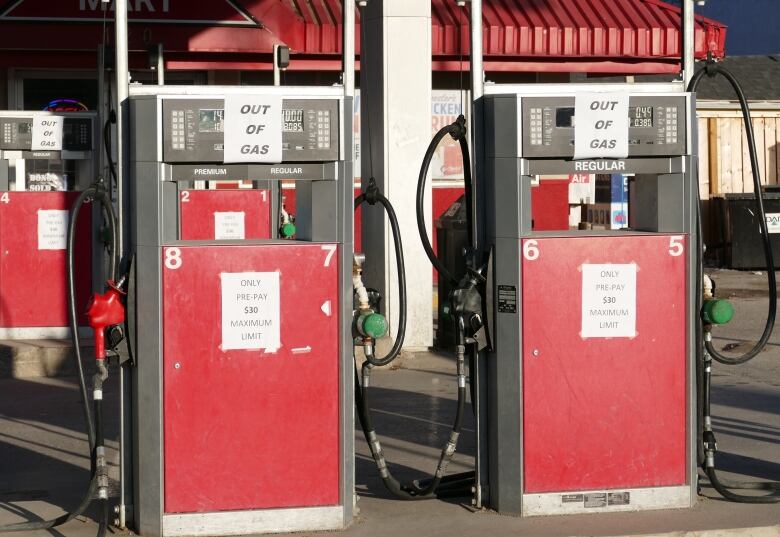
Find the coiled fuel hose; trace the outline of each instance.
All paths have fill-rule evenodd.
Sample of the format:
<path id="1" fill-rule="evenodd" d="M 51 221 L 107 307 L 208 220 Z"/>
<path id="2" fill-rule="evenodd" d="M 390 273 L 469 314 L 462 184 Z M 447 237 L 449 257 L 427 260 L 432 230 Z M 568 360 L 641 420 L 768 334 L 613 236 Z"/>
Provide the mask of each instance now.
<path id="1" fill-rule="evenodd" d="M 370 401 L 370 381 L 373 368 L 390 364 L 400 353 L 405 335 L 407 302 L 406 297 L 406 279 L 400 230 L 397 217 L 391 203 L 379 192 L 372 178 L 367 188 L 355 201 L 355 210 L 364 203 L 371 205 L 378 203 L 382 206 L 388 216 L 394 240 L 398 275 L 400 313 L 398 330 L 393 347 L 385 357 L 379 358 L 367 355 L 362 368 L 362 375 L 358 373 L 357 362 L 355 368 L 355 395 L 359 418 L 363 432 L 384 484 L 390 492 L 401 499 L 410 500 L 428 499 L 434 497 L 437 489 L 455 452 L 463 420 L 466 399 L 465 366 L 464 358 L 465 350 L 465 333 L 462 323 L 457 330 L 459 344 L 456 352 L 459 384 L 458 389 L 458 405 L 455 421 L 447 442 L 441 452 L 436 470 L 433 478 L 421 484 L 418 480 L 408 484 L 401 484 L 391 473 L 371 418 Z"/>
<path id="2" fill-rule="evenodd" d="M 456 317 L 456 346 L 455 351 L 458 383 L 456 416 L 447 442 L 441 451 L 438 463 L 433 477 L 425 480 L 416 480 L 409 484 L 401 484 L 391 473 L 371 418 L 369 396 L 371 372 L 374 367 L 386 365 L 396 358 L 402 346 L 406 322 L 406 285 L 402 246 L 397 218 L 391 204 L 378 190 L 372 177 L 366 190 L 355 201 L 355 209 L 365 202 L 371 204 L 380 203 L 387 213 L 394 239 L 394 245 L 398 265 L 400 314 L 398 333 L 394 346 L 386 357 L 379 359 L 368 356 L 362 367 L 362 375 L 358 373 L 357 362 L 355 369 L 355 381 L 356 404 L 362 429 L 384 484 L 390 492 L 401 499 L 410 500 L 430 499 L 444 493 L 439 490 L 446 483 L 446 495 L 459 495 L 460 491 L 468 491 L 473 483 L 473 474 L 445 477 L 446 470 L 455 453 L 463 422 L 467 397 L 465 357 L 467 344 L 465 322 L 462 316 Z M 425 182 L 433 155 L 440 142 L 449 134 L 460 141 L 463 156 L 467 203 L 471 215 L 471 197 L 470 164 L 465 133 L 465 119 L 461 115 L 456 122 L 440 130 L 434 137 L 426 152 L 422 165 L 418 183 L 416 203 L 418 227 L 424 248 L 430 260 L 442 276 L 457 284 L 453 275 L 434 255 L 425 227 L 423 212 Z M 473 242 L 473 235 L 469 226 L 469 241 Z"/>
<path id="3" fill-rule="evenodd" d="M 704 348 L 697 340 L 697 377 L 699 393 L 699 445 L 700 462 L 710 482 L 717 492 L 727 500 L 742 503 L 780 503 L 780 495 L 753 496 L 736 493 L 729 489 L 780 491 L 780 482 L 734 482 L 720 479 L 715 466 L 716 442 L 711 420 L 711 386 L 712 360 L 728 365 L 744 364 L 757 356 L 765 347 L 773 331 L 777 306 L 777 289 L 774 260 L 766 222 L 764 202 L 759 171 L 756 145 L 749 106 L 743 90 L 735 76 L 729 71 L 710 59 L 693 76 L 688 87 L 688 92 L 695 92 L 705 75 L 710 77 L 723 76 L 734 90 L 739 101 L 746 131 L 760 231 L 765 256 L 769 295 L 769 306 L 763 331 L 759 340 L 749 351 L 739 356 L 730 356 L 720 353 L 712 344 L 711 325 L 701 322 L 697 328 L 697 335 L 703 335 Z M 697 242 L 699 261 L 697 267 L 697 312 L 702 312 L 703 266 L 704 245 L 702 236 L 701 209 L 697 202 Z"/>
<path id="4" fill-rule="evenodd" d="M 116 220 L 110 198 L 101 181 L 97 182 L 80 193 L 73 205 L 68 223 L 67 238 L 67 281 L 69 321 L 73 351 L 90 453 L 90 480 L 83 498 L 75 509 L 51 520 L 22 522 L 0 526 L 0 533 L 51 529 L 64 524 L 83 514 L 101 488 L 100 483 L 101 477 L 107 477 L 101 468 L 105 469 L 105 458 L 103 433 L 102 384 L 107 379 L 107 370 L 102 366 L 94 378 L 93 404 L 94 416 L 91 412 L 82 361 L 78 331 L 78 320 L 75 287 L 75 249 L 77 224 L 80 211 L 89 200 L 95 200 L 101 204 L 109 231 L 110 253 L 109 280 L 115 280 L 118 263 Z M 101 497 L 101 518 L 99 524 L 98 536 L 102 537 L 106 533 L 108 517 L 108 504 L 107 491 L 103 491 L 105 497 Z"/>

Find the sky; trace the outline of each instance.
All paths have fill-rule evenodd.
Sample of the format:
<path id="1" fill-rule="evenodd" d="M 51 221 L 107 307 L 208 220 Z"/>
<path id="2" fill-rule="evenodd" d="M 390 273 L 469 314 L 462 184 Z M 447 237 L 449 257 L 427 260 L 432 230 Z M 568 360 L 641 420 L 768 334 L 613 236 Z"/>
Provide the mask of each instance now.
<path id="1" fill-rule="evenodd" d="M 727 56 L 780 54 L 780 32 L 777 28 L 780 24 L 780 0 L 706 0 L 705 6 L 696 6 L 696 13 L 718 20 L 728 26 L 726 46 Z M 673 0 L 669 2 L 678 5 L 680 0 Z M 775 21 L 768 25 L 767 21 Z"/>

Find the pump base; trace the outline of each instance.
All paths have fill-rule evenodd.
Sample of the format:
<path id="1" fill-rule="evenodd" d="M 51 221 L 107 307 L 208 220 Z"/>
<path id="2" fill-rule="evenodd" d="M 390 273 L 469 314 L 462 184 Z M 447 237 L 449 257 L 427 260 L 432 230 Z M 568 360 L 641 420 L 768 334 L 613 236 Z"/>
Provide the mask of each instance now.
<path id="1" fill-rule="evenodd" d="M 533 494 L 523 495 L 522 516 L 536 516 L 570 514 L 579 514 L 666 509 L 692 508 L 692 499 L 690 486 L 685 486 L 625 489 L 573 492 Z"/>
<path id="2" fill-rule="evenodd" d="M 210 536 L 244 535 L 262 533 L 281 533 L 332 530 L 339 530 L 346 527 L 344 510 L 342 506 L 325 507 L 274 509 L 167 515 L 163 515 L 163 535 L 172 537 L 177 536 L 189 536 L 193 537 Z"/>

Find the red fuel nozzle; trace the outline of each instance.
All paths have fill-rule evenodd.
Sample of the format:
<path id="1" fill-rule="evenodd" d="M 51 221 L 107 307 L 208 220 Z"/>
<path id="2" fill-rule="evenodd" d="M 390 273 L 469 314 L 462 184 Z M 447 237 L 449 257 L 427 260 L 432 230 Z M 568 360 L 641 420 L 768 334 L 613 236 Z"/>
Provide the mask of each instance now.
<path id="1" fill-rule="evenodd" d="M 87 314 L 90 326 L 93 330 L 94 335 L 95 353 L 96 360 L 104 360 L 106 357 L 105 340 L 105 329 L 111 326 L 118 325 L 124 322 L 125 318 L 125 309 L 120 298 L 124 294 L 114 281 L 108 281 L 109 290 L 103 294 L 93 294 L 87 306 Z"/>

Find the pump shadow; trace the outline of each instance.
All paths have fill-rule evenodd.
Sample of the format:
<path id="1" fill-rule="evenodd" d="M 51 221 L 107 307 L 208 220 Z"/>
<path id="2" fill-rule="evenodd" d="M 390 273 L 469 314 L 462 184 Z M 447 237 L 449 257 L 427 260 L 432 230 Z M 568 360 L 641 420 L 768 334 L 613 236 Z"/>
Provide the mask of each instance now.
<path id="1" fill-rule="evenodd" d="M 38 522 L 43 520 L 42 518 L 25 508 L 2 501 L 0 501 L 0 510 L 4 510 L 24 519 L 24 521 Z M 55 528 L 53 528 L 44 531 L 55 537 L 64 537 L 66 536 Z"/>
<path id="2" fill-rule="evenodd" d="M 455 416 L 457 404 L 456 399 L 425 394 L 422 390 L 431 391 L 431 385 L 419 387 L 420 391 L 411 391 L 375 386 L 370 388 L 370 393 L 373 423 L 386 456 L 389 468 L 394 477 L 403 483 L 418 479 L 428 479 L 436 468 L 441 448 L 446 444 Z M 380 477 L 375 463 L 365 442 L 360 424 L 356 419 L 355 437 L 356 447 L 355 467 L 357 492 L 363 496 L 398 501 L 385 487 Z M 447 475 L 473 470 L 473 459 L 475 452 L 474 419 L 471 405 L 467 403 L 457 451 L 447 470 Z M 453 395 L 457 391 L 454 382 L 442 380 L 441 384 L 433 384 L 434 390 Z M 470 496 L 441 499 L 451 503 L 469 505 Z"/>
<path id="3" fill-rule="evenodd" d="M 729 385 L 723 385 L 724 378 L 719 377 L 714 379 L 712 392 L 713 416 L 719 418 L 725 413 L 719 407 L 774 414 L 780 416 L 780 389 L 766 386 L 756 386 L 756 382 L 746 379 L 745 384 Z M 728 411 L 729 417 L 734 418 L 734 412 Z"/>
<path id="4" fill-rule="evenodd" d="M 457 403 L 454 399 L 397 389 L 372 386 L 369 393 L 374 426 L 380 439 L 390 439 L 424 447 L 434 448 L 438 458 L 438 451 L 446 442 L 455 418 Z M 457 453 L 473 457 L 475 452 L 474 431 L 474 419 L 471 405 L 467 402 L 464 412 L 464 418 L 461 436 L 459 441 Z M 457 388 L 443 383 L 435 389 L 445 393 L 455 393 Z"/>
<path id="5" fill-rule="evenodd" d="M 75 378 L 67 379 L 5 379 L 0 381 L 0 524 L 20 521 L 20 517 L 29 521 L 41 520 L 35 502 L 48 505 L 45 513 L 59 516 L 64 511 L 76 507 L 86 491 L 89 481 L 89 450 L 87 442 L 82 407 Z M 118 435 L 118 382 L 116 378 L 107 383 L 104 392 L 106 408 L 105 426 L 109 460 L 109 470 L 113 476 L 118 475 L 117 439 Z M 99 514 L 97 505 L 92 505 L 86 515 L 97 519 Z M 52 529 L 52 535 L 62 535 Z M 12 519 L 7 513 L 17 514 Z"/>

